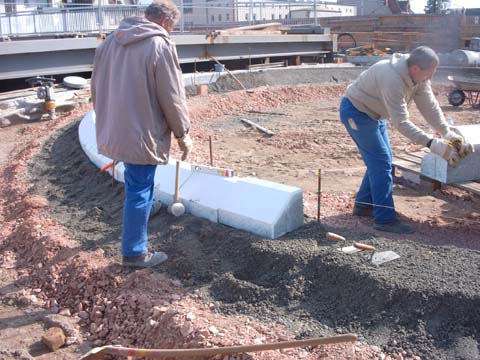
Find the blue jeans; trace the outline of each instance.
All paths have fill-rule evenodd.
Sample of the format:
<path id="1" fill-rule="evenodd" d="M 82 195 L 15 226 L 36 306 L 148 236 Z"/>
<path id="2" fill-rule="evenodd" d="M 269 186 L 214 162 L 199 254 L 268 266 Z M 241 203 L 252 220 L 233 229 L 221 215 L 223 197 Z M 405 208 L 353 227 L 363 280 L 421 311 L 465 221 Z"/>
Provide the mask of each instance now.
<path id="1" fill-rule="evenodd" d="M 393 193 L 392 160 L 392 152 L 387 131 L 386 120 L 376 120 L 371 118 L 366 114 L 357 110 L 347 98 L 342 98 L 340 106 L 340 117 L 342 122 L 350 135 L 356 144 L 363 159 L 366 165 L 367 169 L 356 197 L 356 206 L 361 207 L 373 207 L 374 211 L 374 219 L 375 223 L 380 224 L 391 222 L 396 220 L 396 213 L 394 208 Z"/>
<path id="2" fill-rule="evenodd" d="M 148 237 L 147 234 L 147 227 L 153 200 L 153 196 L 154 178 L 156 169 L 156 165 L 140 165 L 124 163 L 125 169 L 124 175 L 125 181 L 125 192 L 124 213 L 122 237 L 122 256 L 136 256 L 148 253 L 147 246 Z"/>

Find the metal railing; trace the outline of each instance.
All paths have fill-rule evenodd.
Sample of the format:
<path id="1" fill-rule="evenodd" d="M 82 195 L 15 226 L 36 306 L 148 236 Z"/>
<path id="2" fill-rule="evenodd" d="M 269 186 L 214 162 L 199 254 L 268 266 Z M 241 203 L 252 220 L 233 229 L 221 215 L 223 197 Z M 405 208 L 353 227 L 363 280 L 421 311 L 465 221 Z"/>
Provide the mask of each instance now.
<path id="1" fill-rule="evenodd" d="M 146 6 L 132 5 L 113 5 L 87 6 L 82 6 L 59 8 L 41 8 L 29 11 L 23 11 L 7 13 L 0 13 L 0 38 L 34 35 L 71 34 L 86 33 L 107 33 L 115 30 L 122 19 L 129 16 L 143 16 Z M 279 22 L 283 24 L 317 24 L 320 16 L 339 16 L 338 12 L 322 8 L 321 3 L 313 2 L 251 2 L 231 4 L 213 5 L 208 3 L 183 6 L 181 19 L 175 30 L 183 32 L 198 29 L 218 29 L 230 27 L 259 24 L 271 22 Z"/>
<path id="2" fill-rule="evenodd" d="M 130 16 L 143 15 L 145 9 L 141 7 L 122 6 L 108 7 L 91 7 L 66 8 L 56 9 L 41 9 L 33 11 L 27 11 L 8 14 L 0 14 L 0 36 L 41 35 L 79 33 L 101 33 L 111 31 L 117 27 L 121 19 Z"/>

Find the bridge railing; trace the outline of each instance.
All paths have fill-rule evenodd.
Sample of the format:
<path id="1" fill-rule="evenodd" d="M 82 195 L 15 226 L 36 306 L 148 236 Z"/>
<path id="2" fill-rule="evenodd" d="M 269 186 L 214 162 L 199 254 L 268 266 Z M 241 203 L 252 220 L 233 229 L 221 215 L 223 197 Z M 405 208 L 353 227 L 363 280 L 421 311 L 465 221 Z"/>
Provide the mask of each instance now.
<path id="1" fill-rule="evenodd" d="M 55 8 L 42 8 L 26 11 L 7 12 L 0 13 L 0 37 L 12 37 L 30 35 L 67 34 L 86 33 L 107 33 L 115 30 L 122 19 L 129 16 L 142 16 L 145 10 L 145 5 L 84 5 L 75 7 Z M 209 3 L 199 4 L 189 4 L 181 7 L 182 15 L 181 19 L 175 30 L 180 31 L 219 29 L 230 27 L 260 24 L 271 22 L 279 22 L 283 24 L 316 24 L 321 16 L 337 16 L 339 12 L 321 7 L 320 2 L 289 2 L 267 1 L 257 2 L 250 1 L 222 5 Z"/>

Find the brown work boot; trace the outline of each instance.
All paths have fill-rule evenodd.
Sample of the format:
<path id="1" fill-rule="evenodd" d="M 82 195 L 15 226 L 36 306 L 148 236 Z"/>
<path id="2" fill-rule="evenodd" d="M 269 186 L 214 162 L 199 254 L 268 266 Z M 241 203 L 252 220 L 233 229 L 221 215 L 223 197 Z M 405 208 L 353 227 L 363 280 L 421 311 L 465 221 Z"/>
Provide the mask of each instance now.
<path id="1" fill-rule="evenodd" d="M 143 255 L 135 256 L 122 256 L 122 265 L 124 266 L 142 268 L 148 268 L 153 267 L 162 263 L 166 261 L 169 257 L 163 252 L 157 252 L 153 253 L 148 253 Z"/>
<path id="2" fill-rule="evenodd" d="M 409 225 L 398 220 L 395 221 L 382 224 L 380 224 L 374 223 L 373 228 L 377 230 L 387 232 L 399 234 L 411 234 L 415 232 L 415 230 Z"/>
<path id="3" fill-rule="evenodd" d="M 356 216 L 367 217 L 373 217 L 373 207 L 366 207 L 354 206 L 352 214 Z"/>

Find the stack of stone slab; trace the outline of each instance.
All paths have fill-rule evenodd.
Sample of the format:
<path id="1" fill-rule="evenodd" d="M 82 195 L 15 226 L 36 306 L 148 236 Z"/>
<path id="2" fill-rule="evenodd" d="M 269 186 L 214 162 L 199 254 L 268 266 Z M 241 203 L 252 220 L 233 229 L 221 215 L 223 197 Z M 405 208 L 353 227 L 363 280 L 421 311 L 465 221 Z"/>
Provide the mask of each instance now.
<path id="1" fill-rule="evenodd" d="M 422 175 L 446 184 L 461 183 L 476 180 L 480 180 L 480 125 L 474 124 L 476 125 L 467 125 L 457 126 L 457 128 L 467 141 L 474 145 L 475 149 L 475 152 L 462 159 L 456 167 L 450 166 L 446 160 L 436 154 L 430 153 L 426 154 L 422 160 L 421 167 L 421 171 Z"/>

